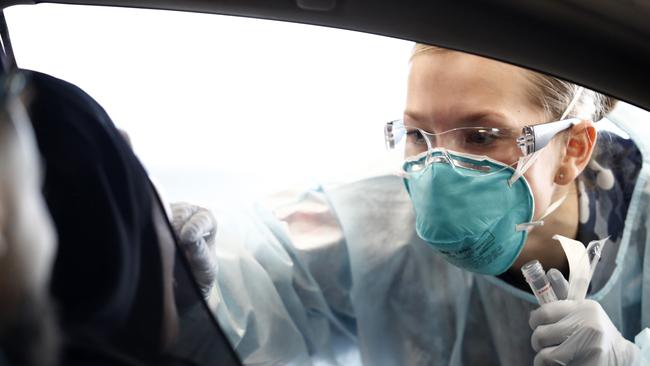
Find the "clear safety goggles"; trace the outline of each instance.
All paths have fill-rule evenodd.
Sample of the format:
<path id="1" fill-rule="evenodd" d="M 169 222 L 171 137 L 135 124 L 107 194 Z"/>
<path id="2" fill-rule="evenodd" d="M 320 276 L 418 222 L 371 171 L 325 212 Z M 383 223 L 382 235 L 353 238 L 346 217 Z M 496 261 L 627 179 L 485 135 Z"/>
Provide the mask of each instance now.
<path id="1" fill-rule="evenodd" d="M 464 174 L 475 176 L 494 173 L 506 168 L 516 166 L 522 159 L 530 156 L 543 148 L 559 133 L 578 123 L 579 119 L 573 118 L 517 128 L 476 127 L 461 127 L 438 133 L 433 133 L 417 128 L 405 125 L 402 119 L 387 122 L 384 129 L 386 147 L 401 155 L 403 163 L 401 169 L 403 173 L 413 173 L 421 170 L 433 163 L 447 163 L 460 170 Z"/>

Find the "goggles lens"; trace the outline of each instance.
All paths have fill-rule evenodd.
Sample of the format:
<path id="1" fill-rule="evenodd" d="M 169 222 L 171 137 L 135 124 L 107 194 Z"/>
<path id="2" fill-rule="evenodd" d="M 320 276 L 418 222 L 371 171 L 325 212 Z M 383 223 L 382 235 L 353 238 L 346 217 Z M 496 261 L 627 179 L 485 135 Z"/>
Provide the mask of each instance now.
<path id="1" fill-rule="evenodd" d="M 401 156 L 404 162 L 401 170 L 406 173 L 414 173 L 433 163 L 448 163 L 457 168 L 464 174 L 475 175 L 490 174 L 505 168 L 493 162 L 499 162 L 506 166 L 514 166 L 524 154 L 517 142 L 517 137 L 521 136 L 521 129 L 510 129 L 487 127 L 462 127 L 438 133 L 431 133 L 418 128 L 405 126 L 400 119 L 386 124 L 385 129 L 386 146 Z"/>

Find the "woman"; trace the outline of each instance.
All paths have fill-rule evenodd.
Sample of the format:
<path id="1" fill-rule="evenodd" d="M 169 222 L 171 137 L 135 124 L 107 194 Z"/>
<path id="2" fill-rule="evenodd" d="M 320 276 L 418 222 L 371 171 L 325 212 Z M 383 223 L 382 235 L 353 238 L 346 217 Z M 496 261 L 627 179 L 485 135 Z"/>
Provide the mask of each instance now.
<path id="1" fill-rule="evenodd" d="M 609 113 L 615 102 L 602 95 L 559 80 L 496 61 L 418 44 L 412 55 L 404 119 L 387 125 L 387 142 L 405 154 L 402 177 L 381 176 L 342 186 L 306 193 L 294 203 L 275 208 L 275 216 L 285 223 L 281 226 L 268 214 L 241 230 L 248 235 L 243 244 L 217 238 L 218 285 L 213 293 L 213 303 L 218 316 L 245 363 L 304 363 L 320 361 L 333 364 L 403 365 L 422 364 L 513 365 L 558 363 L 620 365 L 639 360 L 639 348 L 632 342 L 650 321 L 650 295 L 643 288 L 646 235 L 647 178 L 642 170 L 644 142 L 622 134 L 598 131 L 595 123 Z M 568 276 L 568 264 L 560 245 L 551 238 L 557 234 L 583 241 L 610 236 L 589 292 L 590 301 L 559 301 L 540 308 L 524 282 L 519 268 L 530 259 L 538 259 L 545 268 L 556 268 Z M 554 122 L 548 145 L 521 149 L 516 140 L 524 126 Z M 175 220 L 198 226 L 186 215 Z M 634 128 L 617 121 L 632 136 Z"/>

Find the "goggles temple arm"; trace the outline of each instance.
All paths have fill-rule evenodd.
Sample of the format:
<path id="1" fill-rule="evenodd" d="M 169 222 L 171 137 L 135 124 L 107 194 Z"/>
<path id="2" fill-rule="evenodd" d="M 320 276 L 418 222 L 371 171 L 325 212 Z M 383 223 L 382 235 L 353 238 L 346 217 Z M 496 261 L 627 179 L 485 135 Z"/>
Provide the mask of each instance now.
<path id="1" fill-rule="evenodd" d="M 524 155 L 529 155 L 542 149 L 559 133 L 579 123 L 581 119 L 575 118 L 568 119 L 536 125 L 528 126 L 523 127 L 522 135 L 517 140 L 518 145 L 521 149 Z"/>
<path id="2" fill-rule="evenodd" d="M 389 150 L 395 148 L 405 136 L 406 132 L 403 120 L 399 119 L 388 122 L 384 125 L 384 136 L 386 148 Z"/>
<path id="3" fill-rule="evenodd" d="M 395 146 L 395 137 L 393 132 L 394 130 L 394 125 L 396 121 L 391 121 L 387 123 L 386 123 L 384 127 L 384 131 L 385 143 L 387 149 L 389 150 L 394 148 Z"/>

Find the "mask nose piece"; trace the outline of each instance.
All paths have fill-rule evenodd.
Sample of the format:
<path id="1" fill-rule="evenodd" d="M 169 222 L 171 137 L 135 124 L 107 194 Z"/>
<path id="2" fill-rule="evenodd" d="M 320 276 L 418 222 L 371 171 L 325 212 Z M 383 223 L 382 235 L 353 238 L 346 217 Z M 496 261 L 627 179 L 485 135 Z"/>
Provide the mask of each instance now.
<path id="1" fill-rule="evenodd" d="M 446 149 L 439 148 L 435 150 L 436 154 L 433 153 L 435 152 L 431 150 L 428 151 L 425 163 L 426 166 L 431 165 L 435 163 L 444 163 L 453 166 L 451 158 L 448 153 Z"/>

